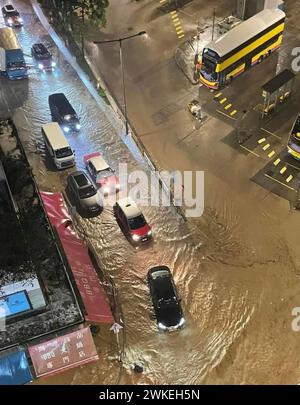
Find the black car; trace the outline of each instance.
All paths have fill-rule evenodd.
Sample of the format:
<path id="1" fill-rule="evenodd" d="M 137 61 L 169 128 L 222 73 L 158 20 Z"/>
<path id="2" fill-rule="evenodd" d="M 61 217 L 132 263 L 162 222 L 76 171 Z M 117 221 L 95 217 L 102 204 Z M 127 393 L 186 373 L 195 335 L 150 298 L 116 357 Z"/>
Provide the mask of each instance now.
<path id="1" fill-rule="evenodd" d="M 37 61 L 38 67 L 40 70 L 51 71 L 55 69 L 56 65 L 52 58 L 52 55 L 48 50 L 43 43 L 37 43 L 32 46 L 31 50 L 31 54 L 33 58 Z"/>
<path id="2" fill-rule="evenodd" d="M 63 93 L 57 93 L 50 95 L 48 100 L 52 118 L 52 120 L 57 122 L 61 125 L 64 132 L 79 131 L 81 127 L 79 121 L 79 119 L 75 111 L 70 103 L 66 97 Z"/>
<path id="3" fill-rule="evenodd" d="M 158 326 L 159 330 L 176 330 L 182 328 L 185 323 L 179 299 L 171 273 L 168 267 L 163 266 L 152 267 L 148 272 L 148 282 Z"/>
<path id="4" fill-rule="evenodd" d="M 67 189 L 71 197 L 77 208 L 81 211 L 98 214 L 101 212 L 102 208 L 99 203 L 99 199 L 97 194 L 97 190 L 89 178 L 84 172 L 80 171 L 76 171 L 68 176 L 67 183 Z"/>
<path id="5" fill-rule="evenodd" d="M 10 27 L 19 27 L 23 26 L 23 20 L 18 12 L 13 5 L 9 4 L 2 7 L 2 14 L 6 25 Z"/>

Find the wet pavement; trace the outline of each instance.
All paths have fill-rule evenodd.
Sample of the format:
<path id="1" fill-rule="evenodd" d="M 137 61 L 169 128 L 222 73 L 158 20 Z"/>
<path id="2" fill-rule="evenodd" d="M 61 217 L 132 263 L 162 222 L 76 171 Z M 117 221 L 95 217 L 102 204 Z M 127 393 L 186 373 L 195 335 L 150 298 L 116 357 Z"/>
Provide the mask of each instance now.
<path id="1" fill-rule="evenodd" d="M 194 122 L 184 108 L 188 93 L 181 88 L 189 86 L 182 75 L 179 80 L 169 53 L 160 66 L 168 66 L 169 75 L 159 66 L 147 66 L 140 73 L 138 84 L 140 95 L 136 96 L 132 88 L 129 114 L 160 167 L 172 170 L 205 170 L 205 213 L 200 219 L 182 223 L 170 208 L 144 208 L 145 216 L 153 227 L 154 244 L 143 250 L 136 250 L 129 245 L 117 225 L 111 209 L 106 208 L 99 218 L 88 219 L 74 218 L 79 231 L 94 246 L 103 270 L 113 277 L 120 296 L 126 332 L 124 355 L 124 368 L 120 376 L 118 362 L 110 359 L 111 351 L 109 336 L 100 334 L 96 339 L 100 360 L 96 363 L 41 382 L 64 384 L 150 383 L 189 384 L 210 383 L 265 384 L 275 383 L 296 384 L 300 380 L 298 341 L 298 334 L 291 329 L 292 308 L 299 305 L 299 273 L 300 254 L 297 241 L 300 223 L 299 213 L 289 210 L 288 201 L 249 180 L 266 165 L 266 160 L 231 146 L 221 141 L 235 130 L 231 122 L 210 115 L 202 128 L 194 129 Z M 12 82 L 1 79 L 1 112 L 8 110 L 13 116 L 41 189 L 50 190 L 63 190 L 68 172 L 56 172 L 48 162 L 41 136 L 41 125 L 51 120 L 46 97 L 53 92 L 63 91 L 70 100 L 81 119 L 82 129 L 79 134 L 68 136 L 70 144 L 76 151 L 77 168 L 83 168 L 83 154 L 100 150 L 114 168 L 120 162 L 127 162 L 131 170 L 140 167 L 122 141 L 105 109 L 101 110 L 81 82 L 70 65 L 65 62 L 37 20 L 27 2 L 15 1 L 21 11 L 25 11 L 25 25 L 18 35 L 26 54 L 32 43 L 42 40 L 50 44 L 58 63 L 57 73 L 44 75 L 32 70 L 28 81 Z M 146 279 L 147 270 L 158 263 L 171 267 L 178 288 L 187 322 L 186 327 L 178 333 L 164 334 L 158 333 L 155 323 L 151 318 L 151 306 Z M 153 74 L 165 79 L 166 87 L 162 89 L 164 106 L 180 103 L 181 108 L 172 110 L 172 119 L 164 123 L 158 132 L 150 123 L 156 108 L 144 115 L 144 106 L 158 90 L 149 85 Z M 131 367 L 135 361 L 143 361 L 145 373 L 135 374 Z M 176 101 L 168 91 L 170 86 L 177 94 Z M 207 101 L 214 103 L 212 94 L 206 93 Z M 196 91 L 188 87 L 191 95 Z M 140 115 L 142 120 L 134 120 Z"/>

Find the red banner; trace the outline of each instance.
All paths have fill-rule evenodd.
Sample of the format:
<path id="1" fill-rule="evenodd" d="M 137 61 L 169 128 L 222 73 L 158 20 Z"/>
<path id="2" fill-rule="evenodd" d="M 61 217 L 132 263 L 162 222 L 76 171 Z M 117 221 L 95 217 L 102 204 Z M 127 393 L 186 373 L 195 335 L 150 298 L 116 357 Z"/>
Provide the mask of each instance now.
<path id="1" fill-rule="evenodd" d="M 79 291 L 86 311 L 85 320 L 96 323 L 114 323 L 114 319 L 109 305 L 107 296 L 105 291 L 100 283 L 97 273 L 91 261 L 86 245 L 77 235 L 73 228 L 71 218 L 68 213 L 64 204 L 64 200 L 61 193 L 55 193 L 41 192 L 41 196 L 43 200 L 49 219 L 53 227 L 56 229 Z"/>

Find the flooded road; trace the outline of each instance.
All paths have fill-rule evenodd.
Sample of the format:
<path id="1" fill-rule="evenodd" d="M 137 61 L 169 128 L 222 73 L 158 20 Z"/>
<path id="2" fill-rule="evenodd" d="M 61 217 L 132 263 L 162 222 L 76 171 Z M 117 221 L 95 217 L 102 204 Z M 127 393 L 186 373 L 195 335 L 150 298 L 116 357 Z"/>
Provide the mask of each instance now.
<path id="1" fill-rule="evenodd" d="M 118 362 L 111 359 L 110 334 L 106 331 L 95 338 L 100 358 L 98 362 L 36 383 L 83 384 L 137 383 L 141 384 L 260 383 L 296 383 L 300 381 L 298 335 L 291 330 L 291 309 L 299 304 L 299 270 L 300 256 L 295 243 L 300 223 L 298 217 L 288 212 L 285 202 L 276 197 L 259 193 L 255 184 L 240 181 L 239 188 L 231 189 L 226 180 L 229 173 L 220 165 L 210 172 L 209 164 L 213 164 L 213 154 L 211 150 L 206 155 L 203 164 L 208 172 L 205 179 L 205 213 L 201 218 L 183 223 L 170 208 L 147 207 L 143 209 L 146 218 L 153 228 L 154 244 L 140 251 L 131 247 L 121 232 L 109 207 L 99 217 L 91 219 L 74 218 L 79 233 L 94 246 L 103 270 L 114 279 L 121 302 L 126 334 L 123 362 L 124 368 L 120 376 Z M 49 93 L 64 92 L 81 118 L 82 129 L 78 134 L 66 136 L 76 153 L 76 167 L 83 170 L 83 155 L 99 150 L 115 169 L 119 162 L 127 162 L 130 170 L 141 168 L 141 162 L 137 162 L 124 144 L 111 120 L 111 113 L 105 105 L 100 109 L 69 64 L 65 61 L 41 26 L 27 2 L 14 1 L 24 16 L 24 28 L 17 34 L 26 54 L 30 54 L 30 47 L 35 42 L 46 41 L 59 65 L 55 74 L 41 74 L 32 68 L 28 82 L 12 82 L 2 79 L 1 109 L 11 111 L 41 190 L 64 190 L 68 171 L 57 173 L 48 161 L 41 135 L 41 126 L 51 120 L 48 104 Z M 157 331 L 156 323 L 151 317 L 151 305 L 146 277 L 149 267 L 164 263 L 171 268 L 180 295 L 187 322 L 186 327 L 178 333 L 164 334 Z M 136 375 L 131 368 L 136 360 L 144 361 L 145 373 Z M 183 148 L 183 157 L 173 156 L 181 167 L 189 160 Z M 239 159 L 226 156 L 229 165 L 240 164 Z"/>

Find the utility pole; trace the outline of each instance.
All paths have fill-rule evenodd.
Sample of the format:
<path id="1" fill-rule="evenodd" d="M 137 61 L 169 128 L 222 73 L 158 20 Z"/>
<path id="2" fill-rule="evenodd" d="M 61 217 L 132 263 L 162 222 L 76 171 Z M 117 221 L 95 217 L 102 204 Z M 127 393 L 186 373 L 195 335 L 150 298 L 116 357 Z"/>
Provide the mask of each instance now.
<path id="1" fill-rule="evenodd" d="M 83 57 L 85 57 L 84 42 L 84 30 L 85 16 L 84 9 L 85 8 L 81 7 L 81 17 L 82 21 L 81 36 L 81 48 Z"/>
<path id="2" fill-rule="evenodd" d="M 119 52 L 120 62 L 121 74 L 122 84 L 123 96 L 124 110 L 125 126 L 126 136 L 129 135 L 129 129 L 127 112 L 126 91 L 125 83 L 124 70 L 123 57 L 122 46 L 122 42 L 139 36 L 145 35 L 147 33 L 144 31 L 139 32 L 139 33 L 125 37 L 117 39 L 100 41 L 93 41 L 94 44 L 105 44 L 116 43 L 116 41 L 119 45 Z"/>
<path id="3" fill-rule="evenodd" d="M 203 32 L 200 28 L 200 23 L 198 19 L 197 25 L 196 48 L 196 53 L 194 59 L 194 79 L 196 82 L 199 78 L 199 49 L 200 33 Z"/>

